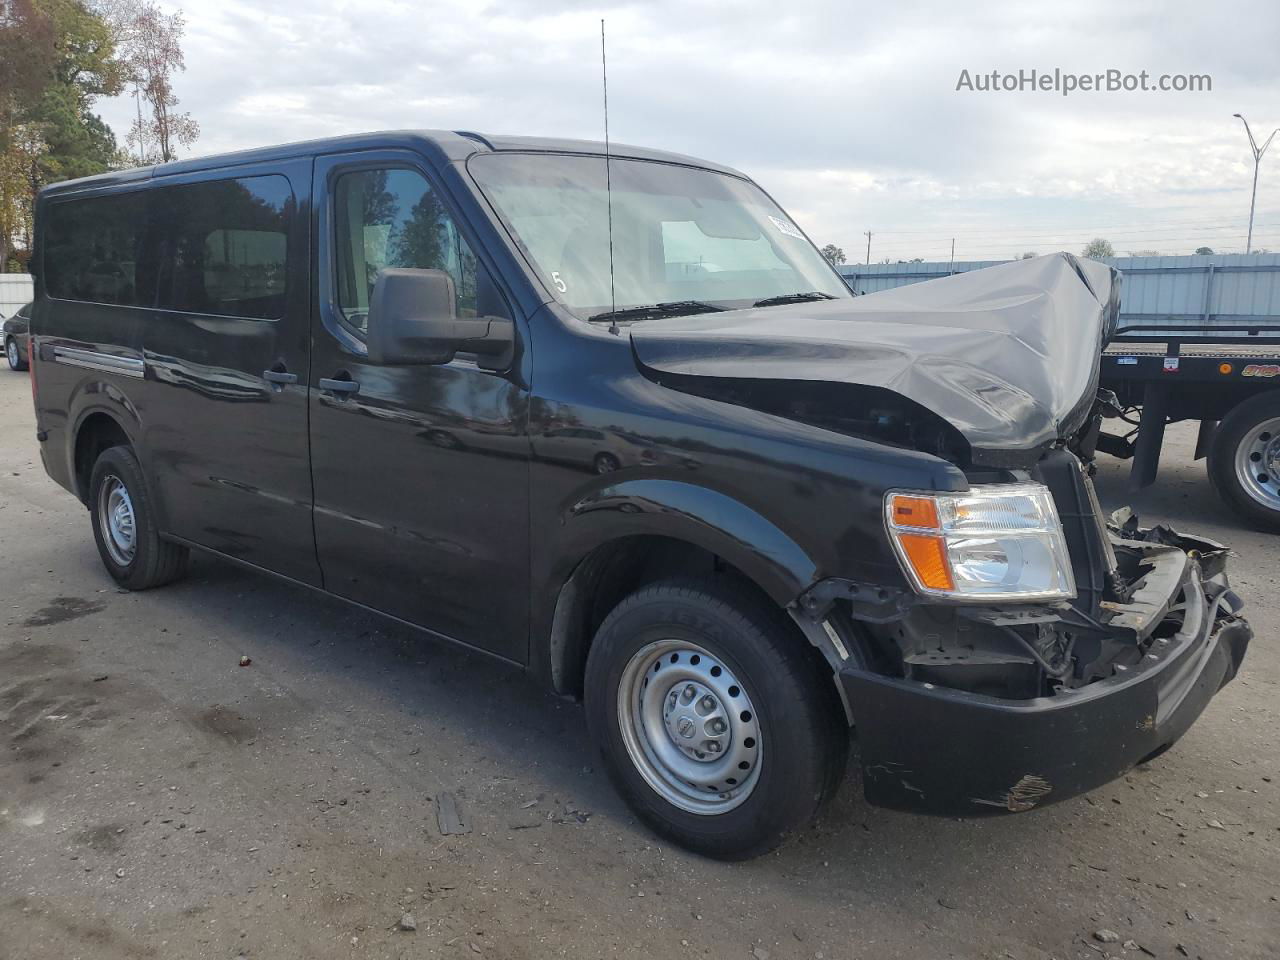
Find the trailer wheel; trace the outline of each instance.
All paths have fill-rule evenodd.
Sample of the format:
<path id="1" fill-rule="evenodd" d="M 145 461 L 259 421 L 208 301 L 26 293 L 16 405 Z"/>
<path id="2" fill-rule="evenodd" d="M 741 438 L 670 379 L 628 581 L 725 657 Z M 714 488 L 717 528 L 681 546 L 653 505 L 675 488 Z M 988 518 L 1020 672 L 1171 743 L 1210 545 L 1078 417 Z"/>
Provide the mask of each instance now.
<path id="1" fill-rule="evenodd" d="M 1207 464 L 1208 475 L 1218 494 L 1239 514 L 1259 529 L 1280 531 L 1280 391 L 1255 396 L 1237 405 L 1220 423 L 1211 442 Z"/>

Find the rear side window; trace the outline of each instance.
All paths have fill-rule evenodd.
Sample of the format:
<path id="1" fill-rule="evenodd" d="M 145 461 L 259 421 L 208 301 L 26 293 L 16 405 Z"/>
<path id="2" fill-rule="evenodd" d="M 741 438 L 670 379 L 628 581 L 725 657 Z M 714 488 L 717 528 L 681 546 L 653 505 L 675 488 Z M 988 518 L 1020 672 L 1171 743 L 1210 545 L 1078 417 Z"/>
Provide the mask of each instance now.
<path id="1" fill-rule="evenodd" d="M 156 219 L 163 238 L 165 251 L 157 306 L 177 311 L 259 319 L 277 319 L 284 315 L 289 226 L 294 210 L 293 196 L 287 178 L 274 175 L 160 188 L 154 195 Z"/>
<path id="2" fill-rule="evenodd" d="M 153 237 L 147 229 L 144 193 L 130 193 L 53 203 L 46 212 L 44 262 L 47 290 L 50 296 L 63 299 L 132 306 L 154 306 L 158 268 L 157 248 Z"/>
<path id="3" fill-rule="evenodd" d="M 47 212 L 45 265 L 47 292 L 56 298 L 255 319 L 278 319 L 283 315 L 287 284 L 288 236 L 296 205 L 287 179 L 279 174 L 163 187 L 130 193 L 54 203 Z"/>

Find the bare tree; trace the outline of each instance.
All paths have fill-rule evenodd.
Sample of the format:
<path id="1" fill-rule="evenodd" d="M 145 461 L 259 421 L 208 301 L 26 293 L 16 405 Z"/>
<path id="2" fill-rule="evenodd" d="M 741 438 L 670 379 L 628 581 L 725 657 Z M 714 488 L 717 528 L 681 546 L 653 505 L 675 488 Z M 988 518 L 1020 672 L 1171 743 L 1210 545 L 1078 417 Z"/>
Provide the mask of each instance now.
<path id="1" fill-rule="evenodd" d="M 199 125 L 189 113 L 176 111 L 179 101 L 173 90 L 173 76 L 186 69 L 181 43 L 186 26 L 182 13 L 166 14 L 151 0 L 98 0 L 97 9 L 110 25 L 128 72 L 128 81 L 133 87 L 138 114 L 125 140 L 142 163 L 167 162 L 176 159 L 178 147 L 191 145 L 199 136 Z"/>

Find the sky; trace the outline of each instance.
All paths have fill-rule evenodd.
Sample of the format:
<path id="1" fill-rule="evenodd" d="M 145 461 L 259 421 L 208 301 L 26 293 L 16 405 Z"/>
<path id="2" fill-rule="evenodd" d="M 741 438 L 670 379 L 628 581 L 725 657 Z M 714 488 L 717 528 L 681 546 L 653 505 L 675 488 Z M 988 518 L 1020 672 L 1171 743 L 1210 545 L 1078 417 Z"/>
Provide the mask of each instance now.
<path id="1" fill-rule="evenodd" d="M 819 245 L 835 242 L 852 262 L 865 262 L 868 230 L 872 261 L 926 258 L 966 260 L 1000 259 L 1061 249 L 1077 251 L 1095 235 L 1109 238 L 1119 255 L 1140 250 L 1182 255 L 1204 245 L 1218 252 L 1244 252 L 1254 163 L 1238 112 L 1247 117 L 1259 142 L 1280 123 L 1280 4 L 1272 0 L 1201 2 L 880 2 L 688 0 L 618 3 L 505 0 L 497 3 L 304 0 L 188 0 L 163 3 L 186 16 L 185 69 L 174 90 L 203 129 L 192 156 L 364 130 L 427 128 L 602 139 L 600 18 L 607 20 L 610 138 L 728 163 L 759 181 Z M 1100 73 L 1209 76 L 1209 91 L 958 91 L 962 78 L 1033 70 L 1088 75 Z M 1253 247 L 1280 251 L 1280 136 L 1260 172 Z M 101 102 L 102 113 L 122 140 L 136 109 L 130 97 Z"/>

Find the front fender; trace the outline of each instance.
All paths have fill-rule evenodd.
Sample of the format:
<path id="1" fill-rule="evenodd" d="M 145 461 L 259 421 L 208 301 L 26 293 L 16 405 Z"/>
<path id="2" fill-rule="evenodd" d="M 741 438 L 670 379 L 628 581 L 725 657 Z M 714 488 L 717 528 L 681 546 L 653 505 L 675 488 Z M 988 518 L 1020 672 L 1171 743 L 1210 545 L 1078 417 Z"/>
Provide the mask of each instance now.
<path id="1" fill-rule="evenodd" d="M 531 601 L 532 627 L 531 668 L 559 692 L 573 695 L 580 678 L 579 662 L 590 640 L 580 619 L 590 600 L 591 585 L 598 571 L 590 559 L 601 555 L 596 550 L 638 536 L 661 537 L 703 549 L 732 564 L 783 608 L 789 605 L 816 579 L 817 565 L 807 552 L 766 517 L 724 492 L 676 479 L 648 477 L 608 481 L 561 504 L 545 538 L 536 542 L 534 570 L 544 572 L 535 578 Z"/>
<path id="2" fill-rule="evenodd" d="M 800 546 L 772 522 L 744 504 L 719 491 L 679 480 L 656 478 L 637 478 L 603 486 L 570 505 L 561 518 L 562 542 L 558 555 L 568 561 L 560 572 L 566 577 L 572 565 L 603 543 L 630 535 L 657 535 L 688 542 L 716 554 L 739 569 L 782 606 L 788 604 L 817 578 L 817 565 Z"/>

